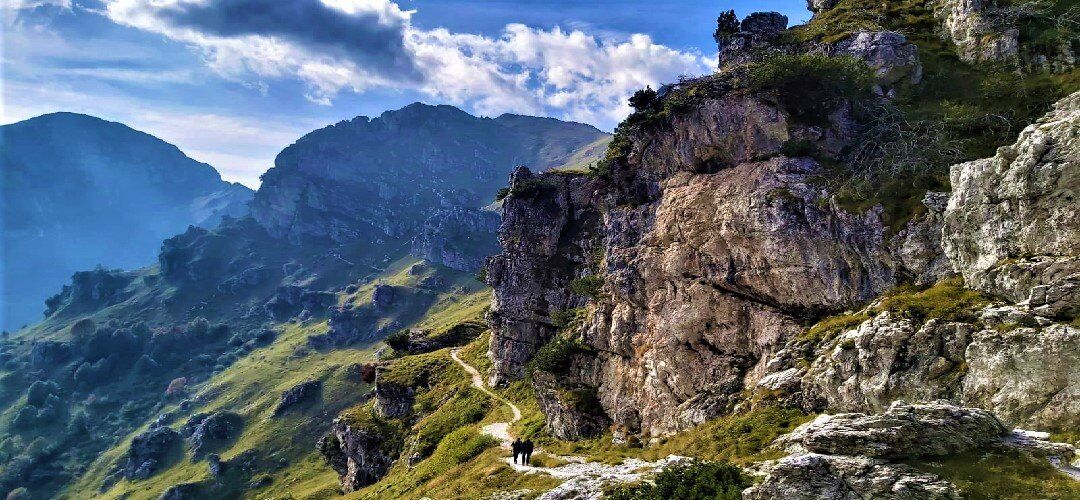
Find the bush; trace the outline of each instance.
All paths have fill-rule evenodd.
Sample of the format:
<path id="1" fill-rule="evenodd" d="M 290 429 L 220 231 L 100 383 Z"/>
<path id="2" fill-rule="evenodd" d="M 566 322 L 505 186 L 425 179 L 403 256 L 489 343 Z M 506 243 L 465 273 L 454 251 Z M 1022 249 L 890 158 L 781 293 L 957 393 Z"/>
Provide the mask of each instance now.
<path id="1" fill-rule="evenodd" d="M 44 405 L 48 396 L 53 395 L 59 392 L 59 387 L 56 382 L 49 380 L 38 380 L 31 384 L 27 390 L 27 404 L 33 406 L 39 407 Z"/>
<path id="2" fill-rule="evenodd" d="M 657 102 L 657 92 L 651 89 L 651 86 L 637 91 L 630 97 L 628 101 L 631 107 L 637 112 L 641 112 L 655 109 Z"/>
<path id="3" fill-rule="evenodd" d="M 409 345 L 409 332 L 406 328 L 395 332 L 386 337 L 385 343 L 396 352 L 401 353 L 407 353 Z"/>
<path id="4" fill-rule="evenodd" d="M 724 462 L 694 461 L 688 464 L 680 464 L 665 469 L 658 474 L 654 484 L 645 484 L 618 489 L 610 493 L 608 498 L 619 500 L 662 500 L 666 499 L 701 500 L 712 499 L 737 500 L 742 498 L 741 491 L 753 484 L 737 466 Z"/>
<path id="5" fill-rule="evenodd" d="M 573 340 L 561 337 L 555 337 L 537 351 L 530 363 L 531 368 L 552 373 L 563 373 L 570 366 L 574 354 L 591 352 L 592 348 L 577 340 Z"/>
<path id="6" fill-rule="evenodd" d="M 873 78 L 871 71 L 866 64 L 855 58 L 846 56 L 834 57 L 806 54 L 783 54 L 772 56 L 749 68 L 750 89 L 760 92 L 773 92 L 780 105 L 795 117 L 816 122 L 824 122 L 831 111 L 843 100 L 856 100 L 869 97 Z"/>
<path id="7" fill-rule="evenodd" d="M 603 280 L 600 276 L 590 274 L 570 281 L 570 291 L 575 294 L 595 299 L 599 298 L 601 289 L 603 285 Z"/>

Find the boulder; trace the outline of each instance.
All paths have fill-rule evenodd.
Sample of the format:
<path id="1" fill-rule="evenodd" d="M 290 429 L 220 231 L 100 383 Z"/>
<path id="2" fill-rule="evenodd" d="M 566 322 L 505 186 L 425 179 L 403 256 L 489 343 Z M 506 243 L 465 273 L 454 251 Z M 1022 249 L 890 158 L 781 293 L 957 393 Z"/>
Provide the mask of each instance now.
<path id="1" fill-rule="evenodd" d="M 890 31 L 859 31 L 838 42 L 832 47 L 834 55 L 848 55 L 864 61 L 873 71 L 876 79 L 878 94 L 894 96 L 894 89 L 901 87 L 920 83 L 922 76 L 922 67 L 915 44 L 909 42 L 902 34 Z"/>
<path id="2" fill-rule="evenodd" d="M 182 433 L 187 436 L 193 456 L 193 460 L 199 458 L 204 454 L 239 436 L 243 426 L 243 420 L 241 416 L 235 413 L 226 411 L 222 411 L 209 414 L 198 414 L 190 418 L 182 429 Z"/>
<path id="3" fill-rule="evenodd" d="M 142 480 L 148 478 L 164 466 L 173 453 L 179 453 L 182 440 L 180 434 L 168 427 L 154 427 L 134 437 L 125 455 L 125 459 L 121 467 L 123 476 L 131 480 Z"/>
<path id="4" fill-rule="evenodd" d="M 870 498 L 885 500 L 959 500 L 961 496 L 954 485 L 934 475 L 919 472 L 906 465 L 892 464 L 863 457 L 835 456 L 809 453 L 790 456 L 765 465 L 761 470 L 766 476 L 762 482 L 744 491 L 742 496 L 743 500 L 817 500 L 821 499 L 838 500 L 861 500 Z"/>
<path id="5" fill-rule="evenodd" d="M 335 420 L 331 432 L 319 440 L 316 447 L 330 466 L 339 474 L 342 492 L 347 494 L 356 491 L 365 486 L 375 483 L 386 474 L 395 459 L 387 452 L 389 444 L 385 439 L 394 439 L 377 430 L 352 425 L 340 418 Z"/>
<path id="6" fill-rule="evenodd" d="M 309 380 L 291 387 L 282 393 L 280 400 L 273 413 L 275 417 L 282 416 L 292 407 L 316 397 L 322 386 L 322 382 L 318 380 Z"/>
<path id="7" fill-rule="evenodd" d="M 910 404 L 897 400 L 884 413 L 871 415 L 858 413 L 824 414 L 801 426 L 778 440 L 789 452 L 855 456 L 896 460 L 953 455 L 988 447 L 1002 442 L 1008 431 L 997 418 L 985 410 L 962 407 L 943 400 L 922 404 Z"/>

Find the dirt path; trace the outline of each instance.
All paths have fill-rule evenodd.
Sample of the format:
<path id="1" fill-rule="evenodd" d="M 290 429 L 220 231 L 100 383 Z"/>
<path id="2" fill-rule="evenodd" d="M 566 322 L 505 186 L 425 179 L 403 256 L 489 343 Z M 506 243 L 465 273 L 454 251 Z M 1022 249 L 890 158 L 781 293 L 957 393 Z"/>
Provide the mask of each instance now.
<path id="1" fill-rule="evenodd" d="M 509 432 L 509 427 L 522 418 L 522 414 L 519 408 L 508 400 L 490 390 L 484 382 L 482 376 L 477 369 L 463 361 L 459 356 L 460 349 L 454 349 L 450 351 L 450 356 L 470 375 L 472 383 L 474 387 L 509 407 L 513 416 L 511 420 L 507 422 L 498 422 L 489 424 L 483 427 L 482 432 L 491 436 L 499 440 L 501 448 L 510 449 L 513 438 Z"/>
<path id="2" fill-rule="evenodd" d="M 551 455 L 563 464 L 552 467 L 538 467 L 526 464 L 514 463 L 511 457 L 506 457 L 501 460 L 516 471 L 528 474 L 543 473 L 564 481 L 559 486 L 541 495 L 538 500 L 570 498 L 599 498 L 606 487 L 615 484 L 639 482 L 654 475 L 668 465 L 686 460 L 686 457 L 672 456 L 652 462 L 631 458 L 618 465 L 611 465 L 595 462 L 587 462 L 584 457 L 560 456 Z M 513 415 L 511 421 L 490 423 L 482 428 L 482 432 L 499 440 L 502 449 L 510 450 L 513 439 L 509 431 L 509 426 L 522 418 L 522 413 L 516 405 L 488 388 L 478 370 L 462 360 L 459 356 L 460 348 L 450 350 L 450 356 L 469 374 L 474 387 L 509 407 Z M 536 448 L 534 454 L 544 454 L 543 449 Z"/>

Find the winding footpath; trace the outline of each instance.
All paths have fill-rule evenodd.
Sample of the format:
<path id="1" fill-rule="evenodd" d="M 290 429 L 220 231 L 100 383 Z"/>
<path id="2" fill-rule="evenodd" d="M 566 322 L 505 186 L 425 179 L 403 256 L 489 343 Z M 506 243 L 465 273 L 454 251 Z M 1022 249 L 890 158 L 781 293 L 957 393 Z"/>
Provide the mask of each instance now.
<path id="1" fill-rule="evenodd" d="M 604 488 L 614 484 L 639 482 L 654 475 L 667 466 L 690 459 L 684 457 L 672 455 L 654 462 L 650 462 L 630 457 L 617 466 L 596 462 L 587 462 L 585 457 L 551 455 L 564 464 L 552 467 L 536 467 L 531 465 L 514 463 L 511 457 L 501 459 L 514 470 L 528 474 L 543 473 L 565 481 L 551 490 L 542 494 L 537 500 L 586 499 L 597 499 L 601 497 Z M 522 413 L 516 405 L 488 388 L 478 370 L 462 360 L 459 356 L 460 348 L 450 350 L 450 357 L 461 366 L 469 375 L 474 387 L 509 407 L 513 416 L 510 421 L 492 423 L 482 427 L 482 432 L 498 440 L 502 449 L 510 450 L 513 439 L 509 431 L 510 426 L 522 418 Z M 537 449 L 535 454 L 543 454 L 543 449 Z"/>
<path id="2" fill-rule="evenodd" d="M 513 418 L 507 422 L 498 422 L 489 424 L 483 427 L 482 432 L 496 438 L 500 443 L 501 448 L 510 450 L 513 439 L 509 432 L 509 426 L 518 421 L 522 418 L 522 414 L 519 408 L 508 400 L 490 390 L 485 384 L 481 375 L 478 370 L 465 362 L 459 356 L 460 348 L 450 350 L 450 357 L 456 362 L 470 375 L 473 386 L 484 393 L 508 406 L 512 412 Z"/>

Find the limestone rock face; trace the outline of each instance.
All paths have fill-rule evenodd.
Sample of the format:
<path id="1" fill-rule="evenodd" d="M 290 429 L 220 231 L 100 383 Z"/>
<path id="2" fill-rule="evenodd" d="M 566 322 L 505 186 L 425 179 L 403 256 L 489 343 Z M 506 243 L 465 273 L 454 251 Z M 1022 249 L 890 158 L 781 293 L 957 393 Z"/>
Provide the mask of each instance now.
<path id="1" fill-rule="evenodd" d="M 989 409 L 1006 421 L 1027 428 L 1059 430 L 1080 428 L 1080 329 L 1059 323 L 1042 328 L 1021 328 L 1002 333 L 995 330 L 986 330 L 975 333 L 965 355 L 969 369 L 963 380 L 963 402 Z"/>
<path id="2" fill-rule="evenodd" d="M 764 464 L 760 471 L 765 477 L 760 483 L 744 492 L 743 499 L 855 499 L 870 498 L 897 499 L 960 499 L 956 486 L 936 476 L 919 472 L 898 462 L 917 458 L 936 457 L 980 450 L 1000 445 L 1011 435 L 994 416 L 983 410 L 961 407 L 947 401 L 937 401 L 925 404 L 908 404 L 898 400 L 881 414 L 871 415 L 856 413 L 822 415 L 777 440 L 793 454 L 780 460 Z"/>
<path id="3" fill-rule="evenodd" d="M 747 500 L 771 500 L 775 499 L 806 500 L 860 500 L 868 498 L 891 500 L 959 500 L 961 496 L 954 485 L 936 476 L 919 472 L 905 465 L 884 463 L 863 457 L 834 456 L 811 453 L 786 457 L 764 467 L 763 472 L 767 474 L 763 482 L 744 491 L 742 499 Z"/>
<path id="4" fill-rule="evenodd" d="M 584 306 L 586 297 L 575 296 L 569 290 L 570 282 L 581 275 L 598 242 L 596 235 L 600 216 L 596 208 L 595 182 L 587 178 L 556 175 L 537 176 L 525 168 L 519 168 L 512 174 L 510 184 L 512 194 L 504 202 L 499 238 L 504 252 L 489 258 L 486 266 L 487 283 L 495 289 L 488 320 L 492 328 L 491 355 L 494 365 L 490 383 L 498 385 L 524 376 L 524 366 L 538 348 L 552 336 L 556 329 L 550 317 L 551 312 Z"/>
<path id="5" fill-rule="evenodd" d="M 554 435 L 557 439 L 574 440 L 600 435 L 607 429 L 611 422 L 599 409 L 583 408 L 581 398 L 566 400 L 571 398 L 560 395 L 560 386 L 556 383 L 552 374 L 546 372 L 538 371 L 534 373 L 534 385 L 538 402 L 552 429 Z"/>
<path id="6" fill-rule="evenodd" d="M 1009 27 L 1003 27 L 996 23 L 990 10 L 991 4 L 982 0 L 940 0 L 935 11 L 942 20 L 945 32 L 955 45 L 960 58 L 968 63 L 983 62 L 1002 62 L 1016 64 L 1019 58 L 1019 30 Z"/>
<path id="7" fill-rule="evenodd" d="M 718 40 L 719 56 L 719 67 L 723 68 L 752 61 L 760 57 L 763 53 L 775 49 L 775 40 L 787 28 L 788 18 L 776 12 L 754 12 L 741 21 L 739 30 L 722 40 Z"/>
<path id="8" fill-rule="evenodd" d="M 872 415 L 853 413 L 823 415 L 801 426 L 781 439 L 789 451 L 797 453 L 807 452 L 834 455 L 846 455 L 897 460 L 912 458 L 952 455 L 997 444 L 1008 434 L 1008 430 L 989 412 L 975 408 L 966 408 L 941 400 L 924 404 L 910 404 L 897 400 L 884 413 Z"/>
<path id="9" fill-rule="evenodd" d="M 834 54 L 848 55 L 863 60 L 873 71 L 882 94 L 900 86 L 918 84 L 922 77 L 922 67 L 916 46 L 908 41 L 902 34 L 890 31 L 859 31 L 836 43 L 832 49 Z"/>
<path id="10" fill-rule="evenodd" d="M 942 233 L 944 222 L 944 214 L 949 198 L 949 193 L 939 192 L 927 192 L 923 200 L 926 211 L 914 217 L 890 239 L 890 251 L 897 259 L 900 271 L 911 281 L 920 285 L 931 285 L 952 274 L 952 266 L 942 250 Z"/>
<path id="11" fill-rule="evenodd" d="M 953 166 L 951 174 L 953 190 L 945 215 L 944 248 L 955 270 L 963 275 L 968 286 L 1042 309 L 1045 316 L 1074 317 L 1080 310 L 1080 294 L 1074 293 L 1080 285 L 1080 212 L 1077 208 L 1080 177 L 1080 92 L 1059 101 L 1053 111 L 1024 130 L 1014 145 L 1000 148 L 995 156 Z"/>
<path id="12" fill-rule="evenodd" d="M 395 459 L 384 451 L 384 437 L 371 430 L 352 427 L 342 419 L 335 419 L 331 433 L 319 440 L 317 448 L 327 461 L 340 475 L 342 492 L 347 494 L 356 491 L 365 486 L 375 483 L 385 475 Z"/>
<path id="13" fill-rule="evenodd" d="M 835 411 L 883 411 L 895 400 L 925 401 L 942 398 L 958 398 L 965 366 L 965 351 L 976 328 L 968 323 L 953 323 L 931 320 L 922 325 L 883 313 L 853 330 L 843 333 L 821 354 L 816 357 L 807 371 L 801 388 L 810 410 L 825 408 Z"/>

